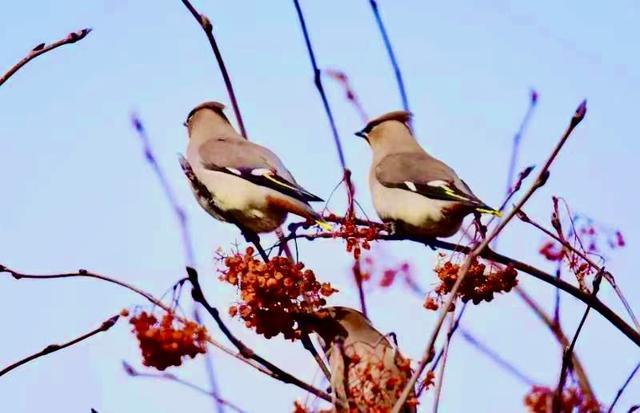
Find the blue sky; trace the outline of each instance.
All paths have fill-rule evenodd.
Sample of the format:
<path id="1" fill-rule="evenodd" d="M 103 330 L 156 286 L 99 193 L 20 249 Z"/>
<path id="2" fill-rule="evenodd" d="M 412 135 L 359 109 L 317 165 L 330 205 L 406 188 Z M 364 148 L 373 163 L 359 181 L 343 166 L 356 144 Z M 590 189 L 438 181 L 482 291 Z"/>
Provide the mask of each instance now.
<path id="1" fill-rule="evenodd" d="M 144 121 L 158 157 L 189 214 L 199 268 L 209 297 L 223 309 L 234 300 L 234 291 L 216 280 L 212 258 L 215 249 L 240 239 L 236 229 L 210 219 L 194 202 L 175 158 L 187 145 L 183 121 L 190 108 L 204 100 L 229 100 L 204 35 L 178 0 L 161 2 L 42 0 L 6 4 L 0 17 L 0 68 L 8 68 L 39 42 L 54 40 L 85 26 L 95 29 L 86 39 L 36 59 L 0 88 L 0 190 L 3 194 L 0 218 L 0 263 L 27 272 L 54 272 L 87 268 L 126 280 L 160 296 L 183 272 L 182 250 L 176 223 L 129 123 L 129 113 L 136 111 Z M 404 73 L 417 133 L 425 148 L 452 165 L 482 199 L 496 205 L 502 198 L 512 137 L 527 106 L 530 87 L 538 90 L 541 98 L 522 146 L 521 165 L 540 164 L 556 142 L 578 103 L 588 97 L 590 111 L 554 165 L 549 182 L 527 206 L 527 214 L 548 223 L 552 195 L 564 196 L 574 209 L 624 231 L 629 246 L 613 255 L 609 265 L 634 308 L 640 311 L 635 256 L 640 231 L 634 166 L 640 151 L 637 136 L 637 103 L 640 98 L 640 59 L 637 53 L 639 6 L 630 0 L 610 3 L 570 1 L 509 2 L 505 1 L 431 2 L 380 0 L 379 4 Z M 319 97 L 316 92 L 292 1 L 225 2 L 205 0 L 195 3 L 211 20 L 233 80 L 250 137 L 278 153 L 301 184 L 326 198 L 341 174 Z M 138 349 L 124 322 L 109 333 L 16 370 L 0 380 L 0 400 L 8 411 L 121 412 L 212 411 L 210 399 L 169 383 L 128 378 L 120 367 L 121 359 L 139 365 Z M 5 331 L 0 346 L 0 366 L 54 343 L 92 329 L 111 314 L 141 301 L 123 290 L 88 280 L 33 282 L 0 280 L 0 308 Z M 400 108 L 393 76 L 367 1 L 302 1 L 320 66 L 345 70 L 370 116 Z M 542 384 L 556 383 L 562 352 L 549 333 L 512 293 L 468 310 L 464 326 Z M 525 387 L 458 338 L 452 345 L 440 411 L 495 412 L 521 411 Z M 592 315 L 576 347 L 600 399 L 607 404 L 639 358 L 639 350 L 599 316 Z M 260 375 L 215 350 L 213 356 L 223 396 L 250 412 L 288 411 L 302 392 Z M 420 356 L 436 315 L 423 311 L 420 299 L 399 288 L 369 294 L 370 318 L 383 331 L 396 331 L 403 351 L 413 358 Z M 351 134 L 363 126 L 335 83 L 325 83 L 363 206 L 374 215 L 365 187 L 370 156 L 366 145 Z M 331 301 L 335 304 L 357 306 L 349 271 L 350 259 L 340 242 L 301 244 L 301 260 L 343 291 Z M 264 341 L 232 319 L 229 324 L 240 337 L 282 366 L 310 381 L 314 373 L 313 363 L 299 345 L 276 339 Z M 542 236 L 520 223 L 512 223 L 500 241 L 500 251 L 553 270 L 536 252 Z M 386 255 L 412 262 L 424 287 L 434 286 L 434 253 L 407 243 L 383 246 Z M 522 274 L 520 283 L 551 309 L 554 289 Z M 568 297 L 563 302 L 563 326 L 572 333 L 584 307 Z M 174 373 L 206 386 L 206 379 L 201 361 L 192 361 Z M 640 383 L 637 379 L 620 402 L 620 411 L 639 401 Z M 608 287 L 600 295 L 618 311 L 623 311 Z M 339 197 L 332 206 L 339 211 L 344 205 Z M 429 411 L 432 399 L 425 397 L 423 406 Z"/>

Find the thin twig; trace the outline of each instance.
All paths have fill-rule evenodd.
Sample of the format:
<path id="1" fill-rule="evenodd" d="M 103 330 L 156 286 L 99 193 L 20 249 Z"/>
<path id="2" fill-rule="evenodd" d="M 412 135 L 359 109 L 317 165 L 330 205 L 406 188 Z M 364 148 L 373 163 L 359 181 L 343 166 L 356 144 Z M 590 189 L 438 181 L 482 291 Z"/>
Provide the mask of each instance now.
<path id="1" fill-rule="evenodd" d="M 561 346 L 562 348 L 566 348 L 571 344 L 559 325 L 554 322 L 553 318 L 544 311 L 540 305 L 529 296 L 521 286 L 516 286 L 515 291 L 519 296 L 541 320 L 547 326 Z M 582 394 L 592 400 L 597 400 L 584 368 L 576 353 L 572 352 L 572 363 Z"/>
<path id="2" fill-rule="evenodd" d="M 340 70 L 332 69 L 324 69 L 324 74 L 337 81 L 341 85 L 343 89 L 345 94 L 345 98 L 350 102 L 358 114 L 362 123 L 365 124 L 367 123 L 369 118 L 364 108 L 357 95 L 350 83 L 349 78 L 346 73 Z"/>
<path id="3" fill-rule="evenodd" d="M 193 247 L 188 224 L 188 219 L 184 209 L 180 204 L 163 170 L 160 166 L 154 153 L 151 143 L 144 126 L 140 118 L 135 114 L 131 114 L 131 121 L 142 144 L 145 158 L 156 176 L 166 198 L 173 211 L 180 228 L 184 250 L 185 262 L 186 266 L 195 266 Z"/>
<path id="4" fill-rule="evenodd" d="M 608 413 L 612 412 L 614 407 L 620 398 L 622 394 L 631 381 L 635 375 L 640 369 L 640 363 L 638 363 L 627 378 L 623 384 L 617 392 L 615 397 L 610 406 L 608 410 Z"/>
<path id="5" fill-rule="evenodd" d="M 232 84 L 230 76 L 226 68 L 225 64 L 213 33 L 211 20 L 206 16 L 198 12 L 189 0 L 181 0 L 183 4 L 188 10 L 203 30 L 209 42 L 215 57 L 224 81 L 227 92 L 231 101 L 241 135 L 246 138 L 248 137 L 241 114 Z"/>
<path id="6" fill-rule="evenodd" d="M 479 255 L 479 257 L 504 265 L 509 265 L 517 270 L 528 274 L 546 283 L 563 290 L 584 303 L 589 304 L 615 327 L 634 343 L 640 347 L 640 334 L 604 303 L 565 281 L 534 266 L 496 252 L 486 247 Z M 457 252 L 464 254 L 469 254 L 473 251 L 466 246 L 437 239 L 395 234 L 391 235 L 380 234 L 376 240 L 383 241 L 404 241 L 408 240 L 431 247 Z M 332 239 L 337 236 L 329 231 L 320 233 L 308 234 L 298 233 L 289 235 L 286 239 L 304 239 L 312 241 L 319 239 Z M 358 225 L 373 225 L 379 228 L 384 228 L 384 224 L 369 221 L 359 220 Z"/>
<path id="7" fill-rule="evenodd" d="M 447 359 L 452 336 L 455 323 L 454 318 L 455 316 L 453 312 L 450 315 L 449 333 L 446 338 L 443 349 L 442 362 L 440 366 L 440 370 L 437 379 L 435 390 L 433 409 L 433 413 L 437 413 L 438 411 L 442 389 L 444 382 L 444 376 Z"/>
<path id="8" fill-rule="evenodd" d="M 328 381 L 331 382 L 331 373 L 329 369 L 324 361 L 319 354 L 314 346 L 308 333 L 309 332 L 302 332 L 301 341 L 304 348 L 311 353 L 323 374 Z"/>
<path id="9" fill-rule="evenodd" d="M 468 303 L 464 303 L 453 324 L 452 328 L 448 331 L 446 340 L 450 341 L 460 325 L 460 322 L 465 312 Z M 432 364 L 429 370 L 430 373 L 435 373 L 436 368 L 438 367 L 444 356 L 445 350 L 444 346 L 443 346 L 433 360 Z M 423 380 L 419 385 L 416 394 L 416 398 L 419 398 L 422 393 L 426 388 L 429 380 Z"/>
<path id="10" fill-rule="evenodd" d="M 512 145 L 512 150 L 510 160 L 506 186 L 506 191 L 507 195 L 512 189 L 514 184 L 514 176 L 517 166 L 520 149 L 520 145 L 525 132 L 538 101 L 538 94 L 536 90 L 531 90 L 530 93 L 529 105 L 521 122 L 518 129 L 513 138 Z"/>
<path id="11" fill-rule="evenodd" d="M 363 276 L 362 274 L 360 258 L 356 258 L 352 267 L 352 271 L 358 292 L 359 301 L 360 303 L 360 307 L 361 311 L 366 318 L 367 316 L 367 310 L 365 294 L 363 283 Z"/>
<path id="12" fill-rule="evenodd" d="M 431 355 L 438 334 L 451 305 L 456 298 L 456 294 L 462 283 L 474 259 L 479 256 L 482 252 L 516 215 L 519 211 L 539 188 L 545 183 L 549 175 L 549 168 L 555 159 L 574 129 L 582 120 L 586 113 L 586 100 L 579 105 L 573 116 L 567 129 L 556 146 L 540 171 L 536 179 L 522 198 L 503 220 L 497 226 L 467 257 L 459 269 L 457 279 L 451 290 L 449 297 L 443 306 L 433 331 L 429 339 L 424 353 L 411 378 L 406 385 L 402 393 L 396 402 L 391 413 L 399 413 L 412 390 L 421 373 L 422 373 Z"/>
<path id="13" fill-rule="evenodd" d="M 120 286 L 133 292 L 143 297 L 154 305 L 167 312 L 173 313 L 172 309 L 166 305 L 149 293 L 137 287 L 111 277 L 95 273 L 82 269 L 77 272 L 56 274 L 39 275 L 22 273 L 11 269 L 5 266 L 0 264 L 0 273 L 5 273 L 10 275 L 17 280 L 25 279 L 38 280 L 46 280 L 72 278 L 87 278 L 96 279 Z M 214 346 L 231 356 L 270 376 L 274 376 L 271 372 L 261 367 L 251 360 L 245 358 L 241 355 L 227 348 L 208 335 L 207 341 Z M 178 315 L 174 314 L 177 320 L 183 322 L 190 321 L 185 318 Z"/>
<path id="14" fill-rule="evenodd" d="M 187 270 L 189 280 L 192 285 L 192 296 L 195 301 L 201 304 L 212 317 L 222 332 L 237 349 L 243 357 L 251 359 L 257 362 L 266 368 L 271 372 L 273 377 L 285 383 L 292 384 L 305 390 L 327 401 L 331 402 L 331 397 L 326 393 L 302 381 L 289 373 L 286 372 L 256 353 L 248 347 L 232 333 L 224 323 L 219 314 L 219 311 L 206 300 L 198 280 L 198 274 L 196 270 L 188 267 Z"/>
<path id="15" fill-rule="evenodd" d="M 350 217 L 354 215 L 354 199 L 355 193 L 354 186 L 351 179 L 351 172 L 347 166 L 342 145 L 333 114 L 323 86 L 321 72 L 318 65 L 306 24 L 305 18 L 298 0 L 293 0 L 304 39 L 310 62 L 312 67 L 314 79 L 314 83 L 319 94 L 330 126 L 338 156 L 343 172 L 343 178 L 347 192 L 348 200 L 348 209 L 347 216 Z M 364 288 L 361 281 L 354 272 L 355 279 L 359 294 L 362 313 L 367 317 Z"/>
<path id="16" fill-rule="evenodd" d="M 562 363 L 560 374 L 559 382 L 554 394 L 552 406 L 552 413 L 559 413 L 561 408 L 562 394 L 565 384 L 568 372 L 571 368 L 572 354 L 579 335 L 585 323 L 591 308 L 590 304 L 587 306 L 569 346 L 565 350 L 563 354 Z M 592 296 L 596 296 L 599 290 L 601 281 L 604 273 L 601 271 L 594 277 L 593 285 Z"/>
<path id="17" fill-rule="evenodd" d="M 195 267 L 195 261 L 193 244 L 188 221 L 188 217 L 183 206 L 179 203 L 178 199 L 163 170 L 159 164 L 153 150 L 151 143 L 141 119 L 136 115 L 132 113 L 131 120 L 133 125 L 142 144 L 145 158 L 147 162 L 151 167 L 158 180 L 168 202 L 173 211 L 181 233 L 185 264 L 187 266 Z M 212 359 L 211 353 L 207 352 L 204 358 L 206 372 L 210 382 L 211 390 L 215 395 L 220 393 L 218 386 Z M 194 304 L 193 315 L 196 322 L 201 323 L 198 306 Z M 218 398 L 214 398 L 216 405 L 216 409 L 218 413 L 224 413 L 224 406 L 218 401 Z"/>
<path id="18" fill-rule="evenodd" d="M 0 79 L 0 86 L 3 84 L 20 69 L 32 60 L 39 56 L 64 45 L 78 42 L 87 36 L 93 29 L 86 28 L 78 31 L 69 33 L 66 37 L 48 45 L 44 43 L 39 44 L 32 49 L 27 55 L 7 71 Z"/>
<path id="19" fill-rule="evenodd" d="M 384 44 L 386 50 L 393 69 L 401 99 L 402 104 L 404 111 L 410 111 L 407 95 L 401 71 L 396 57 L 384 24 L 381 17 L 377 3 L 375 0 L 369 0 L 370 5 L 374 15 L 377 25 L 382 37 Z"/>
<path id="20" fill-rule="evenodd" d="M 508 361 L 501 356 L 487 345 L 483 343 L 468 331 L 464 328 L 460 328 L 460 336 L 481 353 L 486 356 L 499 366 L 523 383 L 529 386 L 536 384 L 536 382 L 518 369 Z"/>
<path id="21" fill-rule="evenodd" d="M 567 240 L 560 237 L 537 222 L 532 219 L 522 211 L 518 216 L 522 221 L 531 225 L 536 228 L 562 245 L 566 249 L 574 253 L 584 260 L 589 266 L 597 272 L 602 272 L 603 268 L 595 263 L 590 257 L 579 249 L 570 244 Z M 612 287 L 617 295 L 635 326 L 636 330 L 640 332 L 640 323 L 634 313 L 630 305 L 626 299 L 623 293 L 617 284 L 613 275 L 609 272 L 605 271 L 603 276 Z"/>
<path id="22" fill-rule="evenodd" d="M 42 350 L 8 366 L 1 370 L 0 371 L 0 377 L 18 367 L 36 359 L 52 353 L 74 345 L 91 337 L 97 334 L 108 331 L 112 327 L 113 327 L 119 318 L 119 314 L 114 316 L 105 321 L 97 328 L 68 342 L 61 344 L 50 344 Z"/>
<path id="23" fill-rule="evenodd" d="M 340 163 L 343 170 L 347 169 L 344 153 L 333 115 L 322 83 L 321 72 L 318 66 L 317 62 L 310 39 L 303 13 L 298 0 L 294 0 L 294 5 L 296 9 L 303 34 L 307 50 L 313 71 L 314 79 L 314 83 L 320 95 L 326 115 L 328 119 L 333 136 L 334 142 L 337 150 Z"/>
<path id="24" fill-rule="evenodd" d="M 85 269 L 81 269 L 76 272 L 72 272 L 64 273 L 39 275 L 22 273 L 0 264 L 0 273 L 7 273 L 17 280 L 26 279 L 38 280 L 51 279 L 76 278 L 91 278 L 100 280 L 123 287 L 143 297 L 150 302 L 166 311 L 171 311 L 171 309 L 151 294 L 132 285 L 109 276 L 104 275 L 89 271 Z"/>
<path id="25" fill-rule="evenodd" d="M 128 375 L 132 377 L 137 377 L 148 378 L 171 381 L 192 389 L 198 392 L 208 396 L 216 400 L 220 404 L 225 406 L 239 413 L 244 413 L 244 411 L 229 401 L 219 396 L 216 392 L 207 390 L 195 384 L 185 380 L 171 373 L 152 373 L 140 372 L 134 369 L 130 364 L 123 362 L 123 368 Z"/>

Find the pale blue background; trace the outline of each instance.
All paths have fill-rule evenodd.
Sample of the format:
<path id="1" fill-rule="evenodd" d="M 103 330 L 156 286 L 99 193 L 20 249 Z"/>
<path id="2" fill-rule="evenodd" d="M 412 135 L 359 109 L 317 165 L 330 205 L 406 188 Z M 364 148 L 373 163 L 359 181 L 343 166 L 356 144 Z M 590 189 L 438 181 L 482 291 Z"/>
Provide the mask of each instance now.
<path id="1" fill-rule="evenodd" d="M 0 262 L 27 272 L 58 272 L 84 267 L 129 281 L 159 295 L 183 274 L 182 248 L 174 217 L 148 165 L 143 161 L 140 144 L 130 126 L 129 113 L 136 110 L 144 120 L 161 163 L 190 215 L 201 276 L 211 299 L 224 309 L 235 296 L 232 289 L 216 281 L 212 262 L 213 250 L 239 239 L 236 229 L 213 221 L 195 205 L 176 161 L 176 153 L 185 150 L 184 116 L 202 100 L 228 100 L 204 35 L 179 1 L 78 0 L 6 2 L 0 16 L 0 68 L 8 68 L 38 42 L 54 40 L 85 26 L 95 29 L 87 39 L 36 59 L 0 88 L 0 192 Z M 405 76 L 421 142 L 434 153 L 451 163 L 481 197 L 493 204 L 501 201 L 512 136 L 525 110 L 531 86 L 540 91 L 540 102 L 523 144 L 522 165 L 541 162 L 552 148 L 580 99 L 589 98 L 589 114 L 554 165 L 550 181 L 526 208 L 530 215 L 548 223 L 551 194 L 563 195 L 575 208 L 627 233 L 628 247 L 614 254 L 610 268 L 639 312 L 637 183 L 638 131 L 640 9 L 635 1 L 435 2 L 381 0 L 380 6 Z M 341 176 L 328 127 L 313 81 L 292 1 L 233 1 L 203 0 L 196 3 L 211 19 L 238 94 L 250 138 L 274 148 L 302 184 L 325 197 Z M 124 322 L 107 334 L 23 367 L 0 379 L 0 409 L 4 412 L 88 412 L 92 406 L 102 413 L 212 411 L 210 399 L 173 384 L 128 378 L 119 366 L 123 358 L 139 366 L 138 349 Z M 141 300 L 123 290 L 91 280 L 37 282 L 0 280 L 1 338 L 0 365 L 6 365 L 53 342 L 69 339 L 96 326 L 106 317 Z M 391 70 L 367 1 L 302 1 L 321 66 L 347 71 L 370 116 L 400 107 Z M 551 335 L 513 294 L 470 309 L 464 325 L 540 383 L 552 385 L 557 381 L 561 352 Z M 521 412 L 524 387 L 458 338 L 452 346 L 440 412 Z M 607 404 L 638 359 L 639 350 L 598 315 L 591 316 L 577 346 L 598 396 Z M 287 412 L 303 392 L 259 374 L 214 349 L 213 354 L 222 394 L 250 412 Z M 435 316 L 421 308 L 421 299 L 399 288 L 369 294 L 370 316 L 382 331 L 397 331 L 403 351 L 415 358 L 421 354 Z M 301 245 L 302 260 L 343 291 L 332 302 L 356 307 L 358 299 L 351 287 L 350 260 L 339 241 Z M 369 149 L 351 134 L 363 125 L 334 82 L 325 82 L 363 205 L 373 213 L 365 188 Z M 277 338 L 267 342 L 230 320 L 234 332 L 283 367 L 311 381 L 314 365 L 300 347 Z M 500 242 L 500 250 L 553 270 L 536 252 L 543 237 L 519 223 L 511 225 Z M 410 259 L 423 286 L 434 286 L 434 254 L 408 242 L 383 247 L 398 260 Z M 523 274 L 521 283 L 551 309 L 553 289 Z M 571 335 L 584 306 L 567 297 L 563 304 L 564 326 Z M 190 380 L 207 385 L 201 361 L 193 361 L 175 372 Z M 619 404 L 621 412 L 640 400 L 640 380 L 636 380 Z M 600 295 L 618 311 L 622 310 L 607 286 Z M 431 410 L 431 395 L 422 400 L 426 412 Z"/>

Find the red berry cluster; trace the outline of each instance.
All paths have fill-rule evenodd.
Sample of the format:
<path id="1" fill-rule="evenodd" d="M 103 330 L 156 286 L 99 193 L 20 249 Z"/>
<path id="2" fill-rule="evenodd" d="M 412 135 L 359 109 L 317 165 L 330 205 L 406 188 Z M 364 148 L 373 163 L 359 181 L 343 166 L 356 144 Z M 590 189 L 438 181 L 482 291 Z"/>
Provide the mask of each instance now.
<path id="1" fill-rule="evenodd" d="M 180 366 L 185 355 L 194 358 L 197 354 L 206 353 L 207 337 L 207 332 L 204 327 L 190 321 L 178 321 L 172 313 L 166 313 L 160 321 L 154 315 L 143 312 L 130 318 L 130 322 L 133 326 L 133 331 L 138 339 L 143 358 L 143 365 L 150 367 L 154 367 L 161 371 L 170 366 Z"/>
<path id="2" fill-rule="evenodd" d="M 333 233 L 335 238 L 343 238 L 346 242 L 346 251 L 353 254 L 354 259 L 358 260 L 360 257 L 363 249 L 366 250 L 370 250 L 370 242 L 378 238 L 380 230 L 376 225 L 358 225 L 354 214 L 348 214 L 343 219 L 339 220 L 340 223 L 340 228 Z M 335 221 L 339 219 L 334 215 L 331 215 L 328 219 L 332 221 Z"/>
<path id="3" fill-rule="evenodd" d="M 344 358 L 348 364 L 347 368 L 349 385 L 346 387 L 350 413 L 355 413 L 363 411 L 381 413 L 388 413 L 402 392 L 411 374 L 410 361 L 397 354 L 391 355 L 386 352 L 395 350 L 381 343 L 377 347 L 364 346 L 355 344 L 344 348 Z M 409 406 L 414 406 L 418 404 L 416 397 L 410 397 L 405 404 Z M 388 363 L 394 363 L 396 368 L 392 368 Z"/>
<path id="4" fill-rule="evenodd" d="M 539 253 L 548 260 L 559 264 L 564 261 L 568 267 L 576 276 L 581 287 L 585 289 L 584 280 L 588 275 L 592 275 L 595 271 L 581 256 L 564 245 L 570 245 L 574 249 L 579 251 L 584 255 L 594 255 L 605 256 L 607 250 L 612 250 L 624 247 L 626 243 L 622 234 L 619 230 L 610 228 L 597 222 L 586 216 L 572 214 L 567 204 L 562 200 L 566 210 L 568 225 L 562 223 L 561 198 L 553 197 L 554 207 L 551 222 L 557 236 L 563 242 L 551 241 L 545 241 L 539 249 Z M 564 227 L 570 228 L 565 233 Z M 529 219 L 525 217 L 525 222 Z"/>
<path id="5" fill-rule="evenodd" d="M 317 310 L 326 304 L 325 298 L 337 291 L 328 283 L 318 283 L 312 270 L 306 269 L 303 263 L 295 263 L 284 257 L 273 257 L 266 263 L 255 258 L 253 248 L 249 247 L 244 254 L 237 253 L 223 259 L 225 269 L 221 270 L 220 279 L 238 287 L 242 303 L 232 305 L 229 309 L 230 316 L 240 315 L 248 328 L 255 328 L 256 332 L 270 338 L 282 333 L 286 339 L 295 339 L 300 337 L 301 333 L 295 321 L 295 314 L 310 313 Z"/>
<path id="6" fill-rule="evenodd" d="M 575 388 L 567 388 L 562 392 L 559 412 L 564 413 L 570 413 L 574 412 L 581 413 L 597 413 L 601 412 L 601 407 L 597 401 L 582 396 L 579 390 Z M 524 403 L 529 413 L 551 413 L 555 391 L 549 387 L 541 386 L 533 386 L 524 399 Z"/>
<path id="7" fill-rule="evenodd" d="M 325 409 L 313 410 L 313 411 L 308 408 L 301 402 L 297 400 L 294 403 L 294 408 L 293 413 L 312 413 L 310 412 L 319 413 L 331 413 L 336 411 L 333 409 Z"/>
<path id="8" fill-rule="evenodd" d="M 456 295 L 464 302 L 472 301 L 475 305 L 483 301 L 492 302 L 495 293 L 508 292 L 517 285 L 517 272 L 512 266 L 500 267 L 491 263 L 487 272 L 487 265 L 483 264 L 476 258 L 472 262 L 462 283 L 458 290 Z M 435 271 L 441 282 L 434 291 L 436 297 L 427 297 L 424 304 L 425 308 L 432 310 L 437 309 L 442 298 L 451 291 L 458 278 L 458 273 L 460 269 L 460 264 L 453 262 L 451 258 L 437 264 Z"/>

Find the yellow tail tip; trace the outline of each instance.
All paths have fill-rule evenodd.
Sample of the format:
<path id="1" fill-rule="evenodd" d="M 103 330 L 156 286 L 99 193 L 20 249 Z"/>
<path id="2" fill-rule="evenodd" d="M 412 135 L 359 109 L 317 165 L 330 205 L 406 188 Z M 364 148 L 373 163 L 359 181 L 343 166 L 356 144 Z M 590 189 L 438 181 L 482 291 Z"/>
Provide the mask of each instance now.
<path id="1" fill-rule="evenodd" d="M 487 208 L 477 208 L 476 210 L 481 213 L 489 214 L 500 218 L 501 216 L 502 218 L 503 214 L 501 211 L 493 209 Z"/>
<path id="2" fill-rule="evenodd" d="M 315 220 L 316 224 L 322 229 L 325 231 L 332 231 L 333 229 L 333 227 L 328 222 L 321 220 Z"/>

